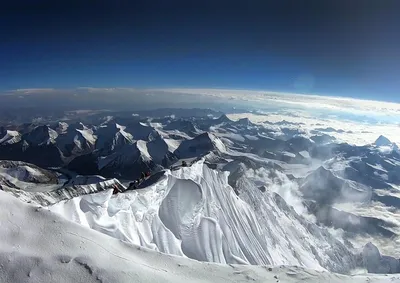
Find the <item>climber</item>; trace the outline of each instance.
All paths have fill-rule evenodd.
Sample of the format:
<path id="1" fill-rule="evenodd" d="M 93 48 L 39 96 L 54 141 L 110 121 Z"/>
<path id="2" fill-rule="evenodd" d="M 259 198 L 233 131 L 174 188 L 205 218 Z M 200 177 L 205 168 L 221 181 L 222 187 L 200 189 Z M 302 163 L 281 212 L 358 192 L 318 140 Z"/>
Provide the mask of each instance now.
<path id="1" fill-rule="evenodd" d="M 187 165 L 186 161 L 183 160 L 182 163 L 181 167 L 182 166 L 183 167 L 187 167 Z"/>
<path id="2" fill-rule="evenodd" d="M 146 173 L 146 177 L 149 177 L 151 174 L 148 170 Z"/>

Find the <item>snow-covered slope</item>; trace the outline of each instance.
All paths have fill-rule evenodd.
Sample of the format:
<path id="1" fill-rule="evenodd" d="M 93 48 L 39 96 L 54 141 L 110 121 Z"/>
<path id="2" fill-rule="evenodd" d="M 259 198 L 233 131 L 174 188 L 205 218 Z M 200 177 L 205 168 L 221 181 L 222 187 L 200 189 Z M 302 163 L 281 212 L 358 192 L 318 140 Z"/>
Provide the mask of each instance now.
<path id="1" fill-rule="evenodd" d="M 122 283 L 141 282 L 146 283 L 163 282 L 167 283 L 204 282 L 271 282 L 292 283 L 300 281 L 314 283 L 320 282 L 343 283 L 371 283 L 400 282 L 400 276 L 368 275 L 346 276 L 310 270 L 297 267 L 276 267 L 210 264 L 159 253 L 125 243 L 66 220 L 57 215 L 45 210 L 24 203 L 5 193 L 0 191 L 0 222 L 3 226 L 0 230 L 0 237 L 2 241 L 0 247 L 0 282 L 11 282 L 15 283 L 30 282 L 48 283 L 52 282 L 65 283 L 115 282 Z"/>
<path id="2" fill-rule="evenodd" d="M 167 171 L 166 175 L 153 185 L 142 191 L 133 191 L 113 196 L 110 191 L 75 198 L 49 207 L 51 211 L 60 213 L 66 218 L 119 239 L 166 253 L 178 255 L 202 261 L 236 264 L 247 264 L 298 265 L 320 270 L 327 269 L 340 272 L 348 272 L 356 266 L 355 259 L 349 250 L 326 231 L 300 217 L 279 195 L 269 191 L 263 193 L 255 186 L 250 183 L 241 183 L 242 187 L 240 199 L 228 183 L 227 174 L 210 169 L 200 161 L 190 167 L 171 172 Z"/>

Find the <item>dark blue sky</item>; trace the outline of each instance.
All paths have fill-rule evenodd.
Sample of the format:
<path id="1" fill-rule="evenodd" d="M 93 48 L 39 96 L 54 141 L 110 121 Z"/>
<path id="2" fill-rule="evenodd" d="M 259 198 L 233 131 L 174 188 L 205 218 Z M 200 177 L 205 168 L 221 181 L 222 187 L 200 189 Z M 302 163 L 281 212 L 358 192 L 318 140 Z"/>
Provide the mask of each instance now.
<path id="1" fill-rule="evenodd" d="M 0 6 L 0 89 L 91 86 L 99 87 L 215 87 L 270 90 L 359 97 L 400 102 L 400 3 L 396 0 L 386 0 L 284 1 L 227 1 L 223 0 L 183 1 L 39 1 L 24 1 L 14 0 Z"/>

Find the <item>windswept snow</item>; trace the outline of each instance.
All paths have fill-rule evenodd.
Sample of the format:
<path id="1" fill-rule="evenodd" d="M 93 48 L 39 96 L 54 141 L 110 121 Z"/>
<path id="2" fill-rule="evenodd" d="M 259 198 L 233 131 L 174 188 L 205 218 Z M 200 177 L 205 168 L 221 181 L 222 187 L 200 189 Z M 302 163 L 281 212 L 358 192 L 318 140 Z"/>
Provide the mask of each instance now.
<path id="1" fill-rule="evenodd" d="M 242 183 L 243 188 L 241 198 L 237 196 L 227 182 L 227 173 L 211 170 L 200 161 L 190 167 L 167 173 L 160 181 L 142 191 L 133 191 L 113 196 L 110 190 L 91 195 L 77 197 L 71 200 L 63 201 L 49 207 L 51 211 L 61 213 L 66 219 L 77 222 L 118 239 L 166 253 L 183 256 L 202 261 L 236 264 L 298 265 L 320 270 L 328 269 L 340 272 L 349 272 L 355 265 L 355 259 L 341 243 L 333 238 L 328 232 L 301 218 L 279 195 L 268 191 L 263 193 L 249 182 Z"/>

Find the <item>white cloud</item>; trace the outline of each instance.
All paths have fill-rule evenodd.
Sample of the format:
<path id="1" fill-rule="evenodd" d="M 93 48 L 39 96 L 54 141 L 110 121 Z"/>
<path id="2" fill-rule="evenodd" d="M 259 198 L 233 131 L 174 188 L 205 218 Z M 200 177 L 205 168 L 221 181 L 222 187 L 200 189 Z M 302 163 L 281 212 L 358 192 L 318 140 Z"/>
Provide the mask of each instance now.
<path id="1" fill-rule="evenodd" d="M 378 115 L 400 115 L 400 104 L 388 102 L 356 99 L 352 98 L 311 95 L 307 95 L 291 93 L 285 93 L 265 91 L 230 90 L 224 89 L 165 89 L 165 91 L 180 93 L 209 96 L 221 98 L 228 98 L 238 100 L 254 102 L 277 105 L 282 104 L 291 107 L 298 106 L 307 109 L 314 109 L 340 111 L 344 111 L 355 114 Z"/>

